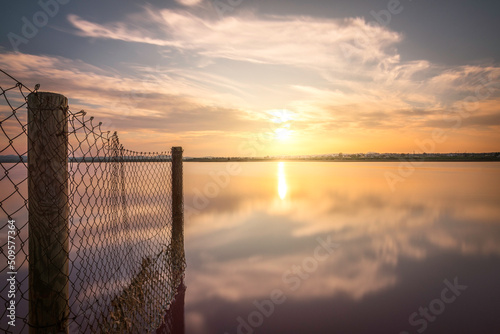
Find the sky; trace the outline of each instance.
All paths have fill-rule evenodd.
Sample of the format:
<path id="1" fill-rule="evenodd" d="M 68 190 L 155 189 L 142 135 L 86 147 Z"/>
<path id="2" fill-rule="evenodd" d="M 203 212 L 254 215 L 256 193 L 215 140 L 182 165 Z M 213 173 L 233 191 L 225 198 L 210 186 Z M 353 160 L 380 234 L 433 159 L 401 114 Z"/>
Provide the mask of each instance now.
<path id="1" fill-rule="evenodd" d="M 360 1 L 240 0 L 113 1 L 101 0 L 37 0 L 3 2 L 0 13 L 0 67 L 30 87 L 40 82 L 40 90 L 60 93 L 68 97 L 71 111 L 83 110 L 103 123 L 103 128 L 118 132 L 124 147 L 138 151 L 166 151 L 172 146 L 183 146 L 186 156 L 259 156 L 381 152 L 500 152 L 500 19 L 500 1 L 364 0 Z"/>

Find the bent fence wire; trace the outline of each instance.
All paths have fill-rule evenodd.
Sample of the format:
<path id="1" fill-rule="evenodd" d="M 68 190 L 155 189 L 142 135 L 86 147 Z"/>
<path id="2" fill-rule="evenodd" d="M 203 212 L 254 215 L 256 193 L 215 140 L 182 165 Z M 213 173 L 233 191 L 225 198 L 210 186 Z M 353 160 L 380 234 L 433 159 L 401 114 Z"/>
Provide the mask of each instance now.
<path id="1" fill-rule="evenodd" d="M 36 107 L 43 104 L 39 95 L 0 69 L 0 155 L 2 171 L 0 197 L 2 275 L 15 270 L 15 327 L 9 325 L 10 285 L 6 278 L 0 283 L 0 295 L 2 305 L 0 330 L 14 333 L 53 326 L 80 333 L 136 333 L 155 332 L 159 327 L 162 333 L 172 332 L 172 320 L 165 317 L 177 294 L 183 294 L 183 274 L 185 266 L 181 229 L 176 231 L 173 222 L 174 213 L 172 187 L 177 181 L 172 178 L 172 152 L 147 153 L 125 150 L 119 142 L 118 134 L 101 131 L 100 125 L 82 111 L 75 113 L 66 108 L 63 118 L 58 119 L 51 113 L 40 112 Z M 64 147 L 43 142 L 49 130 L 35 126 L 39 117 L 57 129 L 56 137 L 66 135 Z M 15 220 L 15 268 L 9 268 L 8 237 L 9 220 Z M 50 313 L 52 309 L 63 309 L 62 313 L 53 315 L 51 323 L 47 323 L 45 310 Z M 49 223 L 39 220 L 40 211 L 51 218 Z M 37 155 L 38 147 L 45 145 L 44 155 Z M 182 173 L 177 173 L 180 180 L 182 187 Z M 31 111 L 27 117 L 28 102 Z"/>

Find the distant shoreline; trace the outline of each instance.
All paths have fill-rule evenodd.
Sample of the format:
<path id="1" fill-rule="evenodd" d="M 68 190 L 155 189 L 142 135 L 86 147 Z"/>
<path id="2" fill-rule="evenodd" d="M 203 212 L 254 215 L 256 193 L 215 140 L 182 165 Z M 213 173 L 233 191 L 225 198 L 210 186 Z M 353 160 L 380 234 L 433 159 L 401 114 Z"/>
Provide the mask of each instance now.
<path id="1" fill-rule="evenodd" d="M 281 161 L 336 162 L 399 162 L 403 161 L 416 162 L 500 162 L 500 152 L 494 152 L 492 153 L 468 153 L 456 154 L 452 153 L 444 154 L 365 154 L 340 155 L 306 156 L 292 157 L 288 156 L 276 157 L 260 157 L 256 158 L 246 157 L 185 157 L 182 161 L 189 162 L 266 162 Z M 69 163 L 82 162 L 94 163 L 117 162 L 170 162 L 172 157 L 164 155 L 162 156 L 150 156 L 146 157 L 138 156 L 125 156 L 116 160 L 112 157 L 87 157 L 83 158 L 73 157 L 69 159 Z M 27 163 L 27 156 L 20 156 L 9 155 L 7 156 L 0 156 L 0 163 Z"/>
<path id="2" fill-rule="evenodd" d="M 486 153 L 417 153 L 382 153 L 338 154 L 291 156 L 275 156 L 257 157 L 253 158 L 249 157 L 204 157 L 196 158 L 186 157 L 184 161 L 195 162 L 225 162 L 229 161 L 242 162 L 288 161 L 312 161 L 335 162 L 402 162 L 400 161 L 418 162 L 496 162 L 500 161 L 500 152 L 490 152 Z"/>
<path id="3" fill-rule="evenodd" d="M 500 162 L 500 158 L 494 159 L 341 159 L 292 159 L 288 158 L 280 159 L 240 159 L 236 158 L 232 159 L 212 159 L 194 158 L 189 159 L 185 159 L 184 162 L 251 162 L 277 162 L 281 161 L 286 162 L 351 162 L 399 162 L 403 161 L 418 162 Z"/>

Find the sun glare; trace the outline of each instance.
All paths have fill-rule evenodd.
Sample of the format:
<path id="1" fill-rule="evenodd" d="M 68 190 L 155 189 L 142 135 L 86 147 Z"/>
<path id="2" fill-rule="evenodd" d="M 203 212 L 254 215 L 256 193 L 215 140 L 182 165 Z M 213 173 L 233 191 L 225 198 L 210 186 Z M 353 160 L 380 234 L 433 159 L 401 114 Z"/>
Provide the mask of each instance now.
<path id="1" fill-rule="evenodd" d="M 275 139 L 280 141 L 284 141 L 289 140 L 293 132 L 290 128 L 292 123 L 294 119 L 294 113 L 286 109 L 278 109 L 274 110 L 268 110 L 269 118 L 270 122 L 274 123 L 272 127 L 274 128 L 273 134 Z"/>
<path id="2" fill-rule="evenodd" d="M 290 139 L 292 131 L 286 128 L 279 128 L 275 130 L 275 138 L 281 141 L 284 141 Z"/>

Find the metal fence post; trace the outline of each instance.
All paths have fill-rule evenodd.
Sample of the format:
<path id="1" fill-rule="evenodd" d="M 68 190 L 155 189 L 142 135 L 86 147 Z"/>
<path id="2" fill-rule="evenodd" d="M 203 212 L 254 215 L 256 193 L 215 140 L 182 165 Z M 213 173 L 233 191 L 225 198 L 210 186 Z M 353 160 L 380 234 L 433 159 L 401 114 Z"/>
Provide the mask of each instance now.
<path id="1" fill-rule="evenodd" d="M 180 284 L 179 278 L 184 268 L 184 238 L 183 234 L 184 228 L 183 199 L 183 172 L 182 157 L 183 151 L 182 147 L 172 147 L 172 241 L 174 261 L 173 261 L 175 277 L 176 284 Z"/>
<path id="2" fill-rule="evenodd" d="M 30 333 L 67 333 L 69 311 L 68 298 L 69 233 L 68 220 L 69 211 L 68 190 L 68 124 L 67 120 L 68 106 L 68 99 L 62 95 L 53 93 L 38 92 L 29 94 L 28 99 L 28 185 L 29 207 L 29 315 Z"/>

